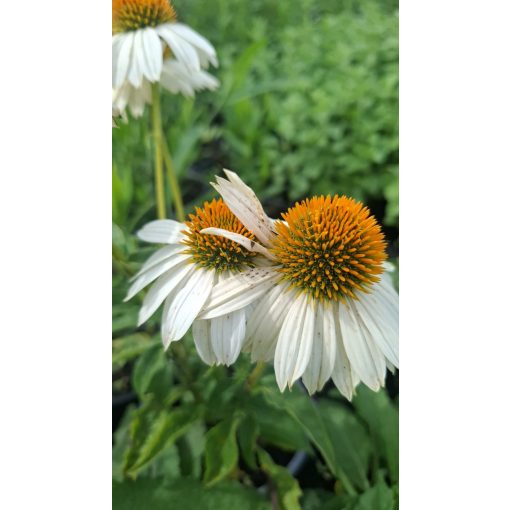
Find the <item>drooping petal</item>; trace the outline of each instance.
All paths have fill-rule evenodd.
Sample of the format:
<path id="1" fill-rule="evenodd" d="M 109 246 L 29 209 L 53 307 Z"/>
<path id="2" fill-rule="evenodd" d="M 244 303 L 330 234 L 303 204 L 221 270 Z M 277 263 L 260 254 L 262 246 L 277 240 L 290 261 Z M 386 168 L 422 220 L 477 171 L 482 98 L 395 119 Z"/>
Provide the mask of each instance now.
<path id="1" fill-rule="evenodd" d="M 310 395 L 320 390 L 331 376 L 335 364 L 336 350 L 336 345 L 335 324 L 333 310 L 331 306 L 325 307 L 322 303 L 318 303 L 317 308 L 312 351 L 309 363 L 303 375 L 303 382 Z"/>
<path id="2" fill-rule="evenodd" d="M 283 392 L 286 386 L 291 386 L 303 373 L 309 363 L 312 348 L 315 317 L 315 308 L 312 303 L 308 303 L 306 295 L 299 295 L 291 306 L 285 318 L 279 335 L 275 353 L 274 365 L 276 378 L 279 388 Z"/>
<path id="3" fill-rule="evenodd" d="M 213 365 L 217 363 L 217 359 L 212 347 L 211 338 L 211 320 L 195 320 L 192 325 L 192 332 L 198 354 L 205 363 L 209 365 Z"/>
<path id="4" fill-rule="evenodd" d="M 213 285 L 214 273 L 215 272 L 194 267 L 194 271 L 189 278 L 185 286 L 173 295 L 169 301 L 169 307 L 162 319 L 162 339 L 164 347 L 167 349 L 171 342 L 176 341 L 181 339 L 194 321 L 210 294 Z"/>
<path id="5" fill-rule="evenodd" d="M 206 57 L 205 61 L 212 64 L 216 68 L 218 64 L 215 50 L 211 43 L 208 40 L 186 25 L 181 23 L 172 23 L 172 31 L 186 41 L 195 47 L 202 55 Z M 200 61 L 204 68 L 208 65 L 203 65 L 204 61 Z"/>
<path id="6" fill-rule="evenodd" d="M 223 198 L 225 202 L 234 214 L 248 230 L 252 232 L 264 245 L 268 246 L 274 235 L 272 228 L 273 223 L 265 213 L 261 204 L 252 189 L 245 185 L 241 179 L 234 173 L 227 170 L 224 170 L 229 180 L 219 177 L 216 184 L 212 183 L 211 184 Z"/>
<path id="7" fill-rule="evenodd" d="M 245 338 L 246 324 L 245 310 L 241 309 L 217 318 L 211 319 L 211 341 L 213 350 L 219 363 L 229 366 L 237 360 Z"/>
<path id="8" fill-rule="evenodd" d="M 184 238 L 184 234 L 181 232 L 187 228 L 183 223 L 168 219 L 161 220 L 155 220 L 150 222 L 143 226 L 141 230 L 137 232 L 138 238 L 146 242 L 170 244 L 177 243 Z"/>
<path id="9" fill-rule="evenodd" d="M 144 74 L 145 64 L 145 60 L 143 50 L 143 35 L 141 30 L 134 31 L 130 65 L 128 70 L 127 77 L 128 81 L 136 88 L 141 86 Z"/>
<path id="10" fill-rule="evenodd" d="M 333 318 L 334 319 L 336 347 L 335 352 L 335 362 L 332 374 L 332 378 L 335 385 L 341 393 L 349 400 L 351 400 L 354 393 L 354 389 L 359 382 L 359 377 L 353 373 L 353 370 L 346 353 L 343 341 L 339 317 L 338 309 L 334 309 Z"/>
<path id="11" fill-rule="evenodd" d="M 175 267 L 174 267 L 172 271 L 158 279 L 149 290 L 143 301 L 139 314 L 138 326 L 139 326 L 149 319 L 157 309 L 174 289 L 182 282 L 186 281 L 194 266 L 185 262 L 180 265 Z"/>
<path id="12" fill-rule="evenodd" d="M 275 258 L 268 250 L 257 242 L 246 237 L 240 234 L 236 233 L 220 228 L 208 227 L 200 231 L 201 234 L 214 235 L 220 236 L 228 239 L 233 241 L 242 246 L 246 249 L 253 252 L 259 253 L 272 260 Z"/>
<path id="13" fill-rule="evenodd" d="M 388 315 L 384 313 L 384 309 L 377 297 L 369 298 L 365 293 L 359 293 L 358 300 L 352 300 L 352 304 L 356 309 L 372 339 L 386 357 L 394 366 L 398 366 L 398 329 L 394 327 L 393 321 L 389 320 Z"/>
<path id="14" fill-rule="evenodd" d="M 215 285 L 199 317 L 201 319 L 209 319 L 221 316 L 244 307 L 248 305 L 265 294 L 273 287 L 280 276 L 275 272 L 273 268 L 264 268 L 254 267 L 238 273 Z"/>
<path id="15" fill-rule="evenodd" d="M 122 86 L 126 79 L 131 59 L 132 47 L 133 49 L 134 34 L 130 32 L 127 33 L 117 34 L 112 37 L 112 87 L 116 89 Z"/>
<path id="16" fill-rule="evenodd" d="M 174 23 L 168 23 L 159 26 L 155 29 L 161 38 L 167 43 L 176 59 L 183 63 L 189 70 L 200 71 L 200 61 L 196 49 L 185 39 L 174 30 Z"/>
<path id="17" fill-rule="evenodd" d="M 163 60 L 163 52 L 161 40 L 154 29 L 150 27 L 141 30 L 142 36 L 142 49 L 144 56 L 144 75 L 149 81 L 154 82 L 158 81 L 161 75 Z"/>
<path id="18" fill-rule="evenodd" d="M 264 295 L 260 301 L 248 320 L 246 338 L 246 343 L 250 344 L 251 358 L 252 361 L 263 361 L 267 362 L 273 358 L 276 347 L 276 343 L 284 320 L 292 303 L 295 298 L 295 291 L 289 291 L 286 285 L 276 285 L 265 297 Z"/>
<path id="19" fill-rule="evenodd" d="M 178 253 L 165 260 L 145 271 L 141 276 L 136 279 L 129 289 L 124 301 L 127 301 L 157 278 L 179 264 L 183 263 L 191 258 L 191 256 L 186 254 Z"/>
<path id="20" fill-rule="evenodd" d="M 355 370 L 366 385 L 374 391 L 378 391 L 380 387 L 384 384 L 384 379 L 386 367 L 384 356 L 368 335 L 365 334 L 364 325 L 358 318 L 350 299 L 348 298 L 345 302 L 339 305 L 339 319 L 341 331 L 345 349 L 349 360 Z"/>

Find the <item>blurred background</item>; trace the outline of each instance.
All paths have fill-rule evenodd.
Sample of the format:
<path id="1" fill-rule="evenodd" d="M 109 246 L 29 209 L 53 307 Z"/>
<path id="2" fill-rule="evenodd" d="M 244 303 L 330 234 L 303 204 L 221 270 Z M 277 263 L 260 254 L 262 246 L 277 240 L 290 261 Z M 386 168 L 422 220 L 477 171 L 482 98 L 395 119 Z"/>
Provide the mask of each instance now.
<path id="1" fill-rule="evenodd" d="M 215 195 L 208 182 L 225 167 L 236 171 L 261 199 L 268 214 L 275 217 L 302 198 L 316 194 L 347 194 L 365 202 L 381 223 L 389 243 L 389 256 L 397 263 L 398 251 L 398 1 L 303 0 L 299 2 L 288 0 L 174 0 L 179 19 L 209 39 L 218 51 L 219 69 L 208 70 L 222 82 L 218 91 L 198 93 L 194 100 L 163 93 L 162 106 L 164 128 L 183 191 L 186 213 Z M 132 235 L 145 223 L 156 218 L 153 187 L 153 166 L 148 108 L 143 119 L 121 122 L 113 132 L 113 382 L 114 476 L 121 480 L 122 463 L 126 464 L 126 429 L 133 426 L 133 410 L 148 392 L 165 394 L 171 385 L 173 374 L 158 339 L 158 317 L 154 318 L 141 330 L 135 328 L 141 296 L 123 304 L 130 278 L 155 247 L 139 244 Z M 388 389 L 364 408 L 379 409 L 368 416 L 357 416 L 365 404 L 347 406 L 361 424 L 355 440 L 360 440 L 366 474 L 359 487 L 374 487 L 384 475 L 388 484 L 395 482 L 398 471 L 398 438 L 397 426 L 398 376 L 388 375 Z M 333 491 L 333 482 L 313 462 L 301 465 L 298 479 L 302 488 L 312 487 Z M 285 464 L 299 448 L 294 444 L 287 456 L 282 445 L 267 437 L 273 457 Z M 393 508 L 391 501 L 385 506 L 372 494 L 363 508 Z M 339 399 L 338 391 L 329 384 L 323 393 Z M 382 419 L 385 436 L 373 438 Z M 306 508 L 321 508 L 319 495 L 314 507 L 314 495 Z M 284 417 L 275 415 L 268 422 L 286 423 Z M 192 348 L 191 337 L 182 342 Z M 282 435 L 293 433 L 291 424 Z M 172 203 L 168 192 L 167 205 Z"/>

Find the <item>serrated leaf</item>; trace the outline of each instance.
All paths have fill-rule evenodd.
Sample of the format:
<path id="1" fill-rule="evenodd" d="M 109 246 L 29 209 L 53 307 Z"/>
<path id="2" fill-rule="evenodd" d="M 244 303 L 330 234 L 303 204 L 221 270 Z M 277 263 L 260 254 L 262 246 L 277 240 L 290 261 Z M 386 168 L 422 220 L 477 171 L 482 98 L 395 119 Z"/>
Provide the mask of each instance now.
<path id="1" fill-rule="evenodd" d="M 205 469 L 204 480 L 206 485 L 210 486 L 225 478 L 237 466 L 238 458 L 238 450 L 236 438 L 236 432 L 240 419 L 237 415 L 232 418 L 225 419 L 208 431 L 206 435 L 205 454 Z"/>
<path id="2" fill-rule="evenodd" d="M 259 460 L 262 470 L 268 475 L 275 487 L 278 495 L 278 499 L 282 510 L 300 510 L 301 508 L 299 501 L 302 492 L 298 482 L 285 467 L 277 465 L 273 460 L 268 453 L 259 448 L 258 453 Z"/>
<path id="3" fill-rule="evenodd" d="M 127 362 L 139 356 L 156 344 L 147 334 L 141 333 L 134 333 L 136 334 L 126 336 L 121 338 L 117 338 L 112 341 L 112 366 L 122 366 Z"/>
<path id="4" fill-rule="evenodd" d="M 177 408 L 171 411 L 164 411 L 152 417 L 152 422 L 148 431 L 146 433 L 146 427 L 136 427 L 132 429 L 132 438 L 135 445 L 135 452 L 128 456 L 124 469 L 127 474 L 134 477 L 145 466 L 149 463 L 160 453 L 175 443 L 178 438 L 185 434 L 195 421 L 199 419 L 201 413 L 201 409 L 195 405 L 189 405 L 185 407 Z M 144 437 L 139 437 L 142 433 Z"/>

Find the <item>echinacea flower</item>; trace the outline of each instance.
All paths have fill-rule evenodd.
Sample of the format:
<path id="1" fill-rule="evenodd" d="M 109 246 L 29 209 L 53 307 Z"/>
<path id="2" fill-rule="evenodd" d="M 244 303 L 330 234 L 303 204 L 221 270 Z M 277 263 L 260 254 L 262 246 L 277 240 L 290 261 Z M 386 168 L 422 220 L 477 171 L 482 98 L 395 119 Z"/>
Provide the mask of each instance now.
<path id="1" fill-rule="evenodd" d="M 268 361 L 274 358 L 275 375 L 281 392 L 301 377 L 310 394 L 320 390 L 330 377 L 342 394 L 351 399 L 355 388 L 360 380 L 375 391 L 384 385 L 386 370 L 398 367 L 398 297 L 387 270 L 384 236 L 376 220 L 361 203 L 345 196 L 314 197 L 295 204 L 277 222 L 268 218 L 253 191 L 233 172 L 225 171 L 228 179 L 218 178 L 214 186 L 243 225 L 261 241 L 267 251 L 266 257 L 272 262 L 255 276 L 245 272 L 218 283 L 199 317 L 210 319 L 248 305 L 254 300 L 260 300 L 248 320 L 246 342 L 254 361 Z M 210 228 L 201 232 L 236 240 L 228 232 Z M 242 240 L 243 246 L 251 250 L 248 240 Z"/>
<path id="2" fill-rule="evenodd" d="M 160 83 L 173 93 L 182 93 L 189 96 L 193 95 L 194 91 L 206 88 L 213 89 L 218 86 L 217 80 L 205 71 L 211 63 L 214 67 L 218 65 L 216 51 L 209 41 L 186 25 L 176 21 L 176 14 L 169 0 L 112 0 L 112 84 L 114 92 L 114 105 L 123 112 L 127 104 L 135 117 L 141 115 L 144 105 L 151 102 L 151 83 Z"/>
<path id="3" fill-rule="evenodd" d="M 189 221 L 182 223 L 168 219 L 152 221 L 143 227 L 138 233 L 140 240 L 166 245 L 154 253 L 144 264 L 135 277 L 125 299 L 128 300 L 147 286 L 153 283 L 146 295 L 139 313 L 139 325 L 144 324 L 164 302 L 161 330 L 163 345 L 167 349 L 171 342 L 180 340 L 191 326 L 198 353 L 206 364 L 232 364 L 237 358 L 244 342 L 248 307 L 241 307 L 232 313 L 218 316 L 210 320 L 196 320 L 197 316 L 208 298 L 214 285 L 248 268 L 257 272 L 255 253 L 230 240 L 200 234 L 202 228 L 217 227 L 255 243 L 255 239 L 220 199 L 207 202 L 193 214 L 189 214 Z"/>
<path id="4" fill-rule="evenodd" d="M 215 90 L 219 85 L 219 81 L 213 76 L 207 72 L 202 70 L 190 70 L 181 62 L 174 59 L 166 59 L 163 63 L 160 79 L 161 86 L 170 92 L 176 94 L 180 93 L 187 97 L 193 97 L 196 91 L 206 90 Z M 144 78 L 140 86 L 136 87 L 126 80 L 118 89 L 114 89 L 113 94 L 113 105 L 118 111 L 124 112 L 127 106 L 134 118 L 142 116 L 146 104 L 151 104 L 152 98 L 152 94 L 151 85 L 148 80 Z"/>

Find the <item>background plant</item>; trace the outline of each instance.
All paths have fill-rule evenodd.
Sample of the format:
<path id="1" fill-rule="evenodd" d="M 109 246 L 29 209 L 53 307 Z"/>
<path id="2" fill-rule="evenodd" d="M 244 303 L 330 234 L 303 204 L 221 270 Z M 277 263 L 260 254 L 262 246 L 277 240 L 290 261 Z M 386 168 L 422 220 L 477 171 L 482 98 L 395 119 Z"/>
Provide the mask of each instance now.
<path id="1" fill-rule="evenodd" d="M 194 354 L 191 338 L 185 338 L 165 354 L 161 346 L 157 316 L 141 329 L 135 329 L 140 300 L 122 304 L 129 278 L 152 249 L 141 245 L 131 236 L 145 221 L 155 218 L 152 184 L 151 135 L 144 119 L 123 124 L 113 132 L 113 357 L 115 403 L 132 402 L 123 415 L 114 440 L 114 506 L 118 508 L 157 508 L 174 504 L 175 508 L 316 508 L 391 509 L 397 505 L 398 456 L 397 380 L 389 378 L 391 398 L 386 392 L 373 393 L 361 387 L 351 406 L 329 386 L 313 401 L 299 386 L 281 396 L 271 375 L 246 384 L 252 366 L 244 358 L 231 369 L 205 367 Z M 224 167 L 234 169 L 263 199 L 266 210 L 275 215 L 303 196 L 331 192 L 346 193 L 366 202 L 381 221 L 391 241 L 391 254 L 396 255 L 398 211 L 397 149 L 398 38 L 396 2 L 370 0 L 366 2 L 238 0 L 198 1 L 175 1 L 181 19 L 208 37 L 219 52 L 221 89 L 214 93 L 200 93 L 194 101 L 162 95 L 163 127 L 182 186 L 186 210 L 214 195 L 207 182 Z M 305 452 L 306 461 L 294 476 L 285 466 L 297 452 Z M 114 407 L 115 426 L 123 406 Z"/>

